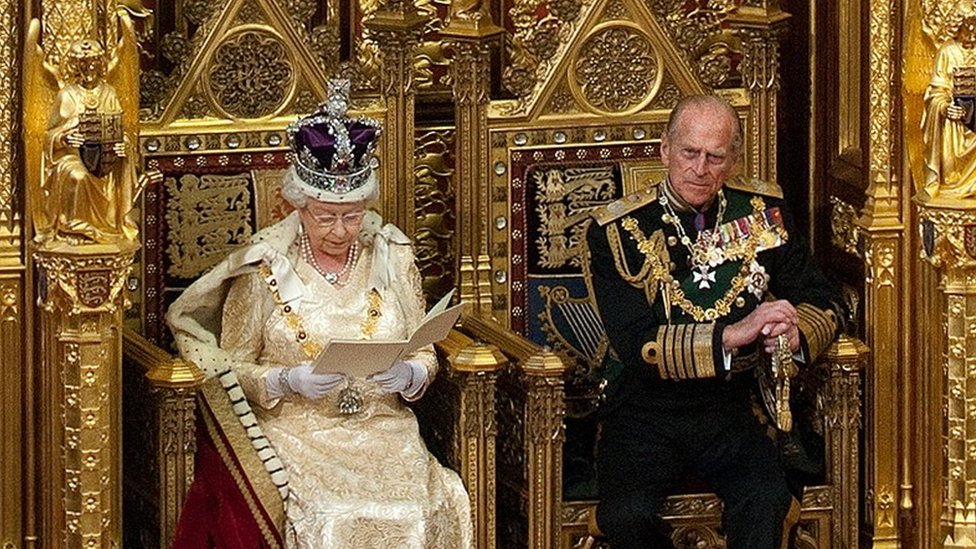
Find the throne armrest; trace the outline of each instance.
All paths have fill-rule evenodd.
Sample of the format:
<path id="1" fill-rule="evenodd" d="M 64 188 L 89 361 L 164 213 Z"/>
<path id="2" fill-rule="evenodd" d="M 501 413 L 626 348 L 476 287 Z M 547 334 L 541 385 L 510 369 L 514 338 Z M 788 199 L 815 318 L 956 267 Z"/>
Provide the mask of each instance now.
<path id="1" fill-rule="evenodd" d="M 556 354 L 537 345 L 491 320 L 477 316 L 464 318 L 463 331 L 474 338 L 494 344 L 513 363 L 498 380 L 498 499 L 506 504 L 498 507 L 500 546 L 509 547 L 549 548 L 558 547 L 561 521 L 562 480 L 565 404 L 564 376 L 567 370 L 566 361 Z"/>
<path id="2" fill-rule="evenodd" d="M 831 344 L 818 361 L 825 367 L 828 377 L 824 392 L 825 402 L 823 419 L 826 448 L 827 480 L 831 490 L 834 509 L 832 527 L 832 547 L 856 546 L 858 538 L 858 501 L 859 465 L 860 461 L 858 439 L 861 426 L 861 379 L 868 360 L 869 348 L 858 339 L 841 334 Z"/>
<path id="3" fill-rule="evenodd" d="M 412 405 L 419 421 L 421 433 L 430 451 L 443 462 L 459 473 L 468 492 L 475 534 L 476 547 L 480 549 L 495 549 L 495 514 L 496 504 L 495 445 L 497 431 L 495 417 L 495 388 L 498 375 L 508 364 L 508 359 L 493 346 L 476 341 L 457 330 L 452 330 L 447 338 L 435 345 L 442 370 L 424 397 Z"/>
<path id="4" fill-rule="evenodd" d="M 128 526 L 126 538 L 136 545 L 167 547 L 171 545 L 178 519 L 193 476 L 195 451 L 196 393 L 204 379 L 203 372 L 192 363 L 173 356 L 129 328 L 123 331 L 124 384 L 123 447 L 126 463 L 124 470 L 127 513 L 124 519 L 128 525 L 141 524 L 140 532 L 134 533 Z"/>

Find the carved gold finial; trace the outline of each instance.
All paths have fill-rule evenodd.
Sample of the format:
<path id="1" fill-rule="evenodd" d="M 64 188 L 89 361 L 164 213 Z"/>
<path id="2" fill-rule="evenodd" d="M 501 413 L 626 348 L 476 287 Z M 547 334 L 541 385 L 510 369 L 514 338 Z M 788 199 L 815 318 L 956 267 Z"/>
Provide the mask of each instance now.
<path id="1" fill-rule="evenodd" d="M 459 351 L 455 357 L 453 363 L 454 368 L 459 371 L 495 371 L 503 369 L 508 363 L 508 359 L 496 346 L 487 344 L 480 342 L 475 342 Z"/>

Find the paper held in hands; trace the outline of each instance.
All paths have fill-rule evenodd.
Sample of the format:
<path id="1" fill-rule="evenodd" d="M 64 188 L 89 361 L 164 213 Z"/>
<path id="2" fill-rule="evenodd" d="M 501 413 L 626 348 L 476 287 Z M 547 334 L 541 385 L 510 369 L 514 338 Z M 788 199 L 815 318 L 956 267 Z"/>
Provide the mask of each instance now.
<path id="1" fill-rule="evenodd" d="M 432 307 L 408 340 L 331 340 L 314 361 L 315 373 L 341 373 L 351 377 L 364 377 L 386 370 L 401 358 L 422 347 L 445 339 L 461 314 L 463 303 L 447 307 L 454 292 L 453 289 Z"/>

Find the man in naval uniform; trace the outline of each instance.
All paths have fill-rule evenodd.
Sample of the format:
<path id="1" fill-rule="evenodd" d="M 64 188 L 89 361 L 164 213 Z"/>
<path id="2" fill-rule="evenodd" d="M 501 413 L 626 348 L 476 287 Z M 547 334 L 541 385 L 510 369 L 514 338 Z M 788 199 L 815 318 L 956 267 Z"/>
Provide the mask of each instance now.
<path id="1" fill-rule="evenodd" d="M 690 471 L 708 483 L 724 502 L 723 529 L 730 549 L 779 548 L 799 514 L 799 505 L 789 491 L 777 449 L 751 409 L 750 394 L 756 383 L 755 368 L 764 354 L 776 351 L 779 335 L 784 335 L 799 364 L 811 362 L 835 337 L 834 289 L 815 264 L 786 210 L 781 189 L 773 184 L 731 176 L 738 159 L 742 140 L 739 122 L 730 104 L 715 95 L 685 98 L 673 111 L 660 147 L 668 178 L 597 210 L 587 235 L 593 286 L 598 308 L 612 348 L 622 367 L 609 379 L 598 452 L 599 503 L 596 521 L 615 549 L 672 547 L 659 512 L 664 500 Z"/>

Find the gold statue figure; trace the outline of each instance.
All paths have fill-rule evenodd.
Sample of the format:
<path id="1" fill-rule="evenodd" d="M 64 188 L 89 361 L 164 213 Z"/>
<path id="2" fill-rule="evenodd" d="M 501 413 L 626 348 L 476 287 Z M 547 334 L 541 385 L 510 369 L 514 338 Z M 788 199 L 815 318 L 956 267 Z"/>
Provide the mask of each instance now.
<path id="1" fill-rule="evenodd" d="M 33 97 L 26 105 L 28 184 L 32 186 L 34 200 L 30 207 L 35 229 L 35 241 L 42 243 L 66 242 L 72 244 L 134 242 L 137 237 L 137 227 L 129 215 L 142 185 L 159 178 L 158 171 L 137 179 L 134 147 L 138 125 L 138 58 L 131 21 L 122 14 L 122 36 L 111 59 L 99 43 L 88 38 L 73 43 L 56 70 L 47 63 L 37 41 L 41 25 L 35 20 L 30 24 L 25 63 L 25 96 Z"/>
<path id="2" fill-rule="evenodd" d="M 931 67 L 931 74 L 924 92 L 924 107 L 921 114 L 922 170 L 915 174 L 920 180 L 923 198 L 963 199 L 976 197 L 976 13 L 970 3 L 957 3 L 952 10 L 938 18 L 928 17 L 927 38 L 917 34 L 916 40 L 930 39 L 937 48 Z"/>

